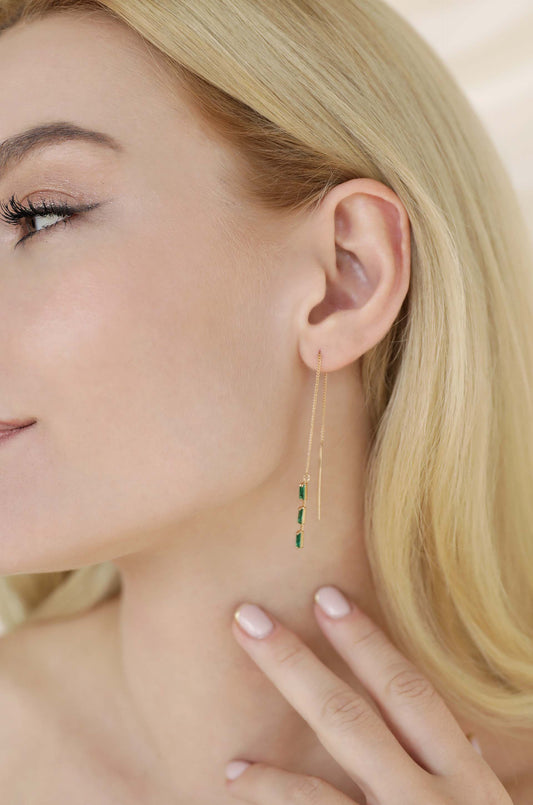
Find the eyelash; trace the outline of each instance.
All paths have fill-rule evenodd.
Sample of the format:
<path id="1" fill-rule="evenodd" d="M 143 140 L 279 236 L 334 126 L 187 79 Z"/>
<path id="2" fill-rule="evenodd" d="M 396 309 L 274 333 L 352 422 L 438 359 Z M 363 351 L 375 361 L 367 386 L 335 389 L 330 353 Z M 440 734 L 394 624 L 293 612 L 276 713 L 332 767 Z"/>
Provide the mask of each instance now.
<path id="1" fill-rule="evenodd" d="M 80 208 L 74 208 L 66 204 L 43 200 L 36 205 L 29 201 L 27 208 L 16 200 L 14 194 L 7 203 L 0 201 L 0 219 L 11 225 L 19 227 L 21 221 L 31 219 L 36 216 L 45 216 L 54 215 L 63 217 L 68 216 L 62 221 L 58 221 L 50 225 L 34 231 L 26 235 L 17 242 L 17 246 L 28 239 L 61 223 L 67 225 L 71 223 L 71 218 L 76 214 L 91 209 L 96 205 Z"/>

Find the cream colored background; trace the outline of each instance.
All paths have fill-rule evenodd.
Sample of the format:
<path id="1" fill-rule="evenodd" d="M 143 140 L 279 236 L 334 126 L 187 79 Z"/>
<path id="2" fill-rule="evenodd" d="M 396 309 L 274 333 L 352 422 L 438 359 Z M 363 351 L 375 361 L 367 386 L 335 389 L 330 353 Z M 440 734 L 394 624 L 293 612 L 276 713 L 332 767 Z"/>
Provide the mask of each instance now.
<path id="1" fill-rule="evenodd" d="M 533 0 L 387 0 L 388 4 L 404 16 L 440 55 L 456 78 L 485 124 L 508 170 L 523 207 L 530 232 L 533 234 Z"/>

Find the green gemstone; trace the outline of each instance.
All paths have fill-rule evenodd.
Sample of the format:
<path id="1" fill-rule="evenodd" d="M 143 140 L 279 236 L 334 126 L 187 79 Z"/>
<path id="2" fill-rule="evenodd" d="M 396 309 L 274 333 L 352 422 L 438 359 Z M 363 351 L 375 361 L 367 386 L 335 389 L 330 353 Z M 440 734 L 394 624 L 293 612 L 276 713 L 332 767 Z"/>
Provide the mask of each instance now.
<path id="1" fill-rule="evenodd" d="M 300 525 L 301 524 L 304 522 L 304 511 L 305 511 L 304 507 L 300 507 L 298 511 L 298 517 L 297 521 Z"/>
<path id="2" fill-rule="evenodd" d="M 306 483 L 302 483 L 299 487 L 299 498 L 302 500 L 306 501 L 307 498 L 306 493 Z"/>
<path id="3" fill-rule="evenodd" d="M 301 547 L 301 539 L 302 533 L 300 530 L 296 535 L 296 547 L 299 548 Z"/>

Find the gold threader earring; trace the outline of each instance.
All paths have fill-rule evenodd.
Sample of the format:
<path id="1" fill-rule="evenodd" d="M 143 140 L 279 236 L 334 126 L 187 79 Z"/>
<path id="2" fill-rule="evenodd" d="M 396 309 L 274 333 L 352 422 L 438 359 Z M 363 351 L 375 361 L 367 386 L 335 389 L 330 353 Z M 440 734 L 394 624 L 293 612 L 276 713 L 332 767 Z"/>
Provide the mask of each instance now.
<path id="1" fill-rule="evenodd" d="M 305 472 L 299 486 L 299 500 L 303 502 L 298 507 L 298 523 L 300 527 L 296 534 L 296 547 L 299 548 L 303 547 L 304 528 L 306 515 L 306 509 L 308 484 L 310 480 L 309 469 L 311 451 L 315 416 L 322 357 L 322 353 L 320 349 L 318 354 L 314 392 L 308 445 L 307 458 Z M 327 373 L 324 373 L 323 394 L 322 418 L 319 455 L 318 492 L 318 520 L 320 520 L 321 506 L 321 485 L 325 416 L 327 385 Z M 478 740 L 474 733 L 470 732 L 465 735 L 476 751 L 482 756 L 484 755 Z"/>
<path id="2" fill-rule="evenodd" d="M 303 540 L 306 511 L 308 484 L 310 480 L 309 469 L 315 415 L 322 357 L 322 353 L 319 349 L 314 391 L 307 457 L 305 472 L 302 480 L 299 485 L 299 500 L 303 501 L 298 510 L 298 523 L 300 527 L 296 535 L 296 547 L 299 548 L 303 547 Z M 318 520 L 320 520 L 321 508 L 321 486 L 325 415 L 327 384 L 327 374 L 325 372 L 323 386 L 323 400 L 321 432 L 319 454 L 318 493 Z"/>
<path id="3" fill-rule="evenodd" d="M 308 484 L 310 480 L 309 469 L 311 451 L 315 416 L 322 357 L 322 353 L 320 349 L 318 354 L 314 392 L 308 445 L 307 458 L 305 472 L 299 486 L 299 500 L 303 502 L 298 507 L 298 523 L 300 527 L 296 534 L 296 547 L 299 548 L 303 547 L 304 528 L 306 515 L 306 509 Z M 323 398 L 321 432 L 319 454 L 318 493 L 318 520 L 320 520 L 321 506 L 321 486 L 325 417 L 327 385 L 327 374 L 325 372 L 323 386 Z M 478 740 L 474 733 L 470 732 L 465 735 L 476 751 L 483 757 L 482 750 Z"/>

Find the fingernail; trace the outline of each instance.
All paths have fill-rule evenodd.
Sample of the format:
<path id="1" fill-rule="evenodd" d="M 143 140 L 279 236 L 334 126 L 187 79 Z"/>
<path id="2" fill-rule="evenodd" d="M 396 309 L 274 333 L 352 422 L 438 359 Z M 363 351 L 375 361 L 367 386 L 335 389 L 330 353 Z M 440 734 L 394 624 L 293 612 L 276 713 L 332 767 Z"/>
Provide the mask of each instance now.
<path id="1" fill-rule="evenodd" d="M 316 602 L 327 615 L 333 618 L 340 618 L 348 614 L 352 609 L 349 603 L 343 594 L 335 586 L 323 586 L 315 594 L 314 598 Z"/>
<path id="2" fill-rule="evenodd" d="M 225 775 L 228 780 L 233 780 L 240 776 L 251 763 L 244 761 L 236 760 L 238 761 L 231 761 L 226 767 L 225 771 Z"/>
<path id="3" fill-rule="evenodd" d="M 236 611 L 234 616 L 240 626 L 249 636 L 260 639 L 265 637 L 274 629 L 274 624 L 262 609 L 253 604 L 245 603 L 240 606 Z"/>

